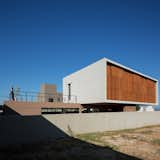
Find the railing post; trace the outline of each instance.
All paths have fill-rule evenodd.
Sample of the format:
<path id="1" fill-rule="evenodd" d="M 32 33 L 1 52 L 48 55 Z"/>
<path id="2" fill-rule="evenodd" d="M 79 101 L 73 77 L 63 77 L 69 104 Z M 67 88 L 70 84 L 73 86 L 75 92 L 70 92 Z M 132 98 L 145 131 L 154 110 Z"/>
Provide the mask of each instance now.
<path id="1" fill-rule="evenodd" d="M 25 92 L 26 101 L 27 103 L 27 92 Z"/>

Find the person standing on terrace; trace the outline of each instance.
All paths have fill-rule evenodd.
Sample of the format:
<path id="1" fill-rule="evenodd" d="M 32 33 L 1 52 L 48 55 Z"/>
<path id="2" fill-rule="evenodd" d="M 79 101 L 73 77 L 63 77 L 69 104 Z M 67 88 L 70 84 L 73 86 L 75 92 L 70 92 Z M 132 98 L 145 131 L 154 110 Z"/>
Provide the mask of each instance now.
<path id="1" fill-rule="evenodd" d="M 16 101 L 15 100 L 14 90 L 12 86 L 10 93 L 9 97 L 10 95 L 10 100 Z"/>

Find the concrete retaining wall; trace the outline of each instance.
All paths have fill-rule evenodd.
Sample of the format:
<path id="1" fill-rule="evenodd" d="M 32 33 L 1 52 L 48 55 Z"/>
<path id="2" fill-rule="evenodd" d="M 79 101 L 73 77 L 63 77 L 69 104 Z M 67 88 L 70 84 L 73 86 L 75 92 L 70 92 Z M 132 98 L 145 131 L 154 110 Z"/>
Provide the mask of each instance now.
<path id="1" fill-rule="evenodd" d="M 90 113 L 70 114 L 50 115 L 44 115 L 42 116 L 48 120 L 48 121 L 56 126 L 68 134 L 78 134 L 94 132 L 98 132 L 116 130 L 134 128 L 151 125 L 155 125 L 160 124 L 160 112 L 118 112 L 112 113 L 114 112 L 110 113 Z"/>
<path id="2" fill-rule="evenodd" d="M 0 147 L 2 146 L 16 144 L 34 143 L 36 142 L 52 140 L 59 138 L 66 137 L 67 135 L 53 124 L 51 123 L 41 116 L 23 116 L 13 115 L 11 116 L 0 116 Z"/>
<path id="3" fill-rule="evenodd" d="M 91 113 L 69 114 L 46 115 L 38 116 L 22 116 L 16 115 L 4 116 L 0 116 L 0 146 L 3 145 L 16 144 L 31 143 L 35 142 L 53 140 L 59 138 L 66 137 L 69 135 L 79 134 L 83 133 L 96 132 L 109 131 L 113 130 L 126 129 L 140 127 L 150 125 L 155 125 L 160 124 L 160 112 L 118 112 L 116 113 Z"/>

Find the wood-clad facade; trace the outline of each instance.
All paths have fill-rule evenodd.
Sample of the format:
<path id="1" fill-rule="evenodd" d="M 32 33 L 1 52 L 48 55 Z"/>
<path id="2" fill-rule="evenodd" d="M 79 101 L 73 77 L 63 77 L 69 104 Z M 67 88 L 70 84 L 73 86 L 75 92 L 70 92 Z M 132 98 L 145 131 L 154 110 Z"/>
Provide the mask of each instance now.
<path id="1" fill-rule="evenodd" d="M 128 101 L 137 102 L 152 103 L 156 103 L 156 81 L 150 79 L 138 74 L 123 68 L 115 65 L 111 63 L 107 62 L 107 70 L 106 68 L 107 75 L 106 73 L 107 79 L 107 89 L 106 87 L 107 95 L 107 100 L 111 100 Z"/>

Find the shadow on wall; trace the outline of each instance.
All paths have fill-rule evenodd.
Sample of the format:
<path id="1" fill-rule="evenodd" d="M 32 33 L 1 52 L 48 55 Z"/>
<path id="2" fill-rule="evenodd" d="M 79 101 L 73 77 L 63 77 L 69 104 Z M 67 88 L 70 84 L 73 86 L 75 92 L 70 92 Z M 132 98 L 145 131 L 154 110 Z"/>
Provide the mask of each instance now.
<path id="1" fill-rule="evenodd" d="M 81 160 L 79 159 L 88 160 L 98 160 L 102 159 L 119 160 L 138 160 L 138 158 L 132 157 L 113 150 L 108 147 L 103 147 L 82 141 L 78 139 L 71 137 L 67 135 L 61 130 L 41 116 L 27 116 L 12 115 L 8 116 L 0 116 L 0 158 L 1 160 L 5 159 L 9 160 L 18 159 L 40 159 L 45 160 L 54 159 L 58 160 L 62 159 L 71 160 Z"/>

